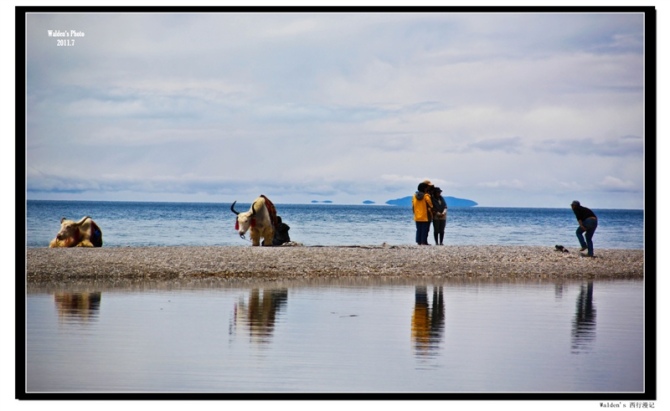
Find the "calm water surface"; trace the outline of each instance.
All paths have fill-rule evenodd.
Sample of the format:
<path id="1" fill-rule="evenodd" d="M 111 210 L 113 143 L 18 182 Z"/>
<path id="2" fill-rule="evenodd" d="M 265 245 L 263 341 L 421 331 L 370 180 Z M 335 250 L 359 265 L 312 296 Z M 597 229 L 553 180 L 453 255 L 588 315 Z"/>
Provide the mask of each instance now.
<path id="1" fill-rule="evenodd" d="M 26 392 L 104 392 L 327 393 L 477 393 L 506 392 L 539 393 L 644 392 L 644 281 L 599 281 L 556 284 L 544 282 L 522 283 L 467 282 L 432 284 L 355 284 L 347 283 L 278 285 L 270 287 L 227 287 L 96 291 L 90 292 L 28 292 L 26 303 Z"/>
<path id="2" fill-rule="evenodd" d="M 92 217 L 103 230 L 104 247 L 171 246 L 210 246 L 249 245 L 248 241 L 241 240 L 234 229 L 235 217 L 227 203 L 159 203 L 137 202 L 30 201 L 27 204 L 26 229 L 26 247 L 47 247 L 60 228 L 60 218 L 65 217 L 77 220 L 87 215 Z M 416 228 L 411 207 L 371 205 L 304 205 L 276 204 L 278 212 L 291 228 L 289 233 L 292 240 L 307 245 L 380 245 L 384 243 L 395 245 L 414 244 Z M 577 222 L 571 209 L 567 205 L 565 209 L 472 207 L 450 209 L 445 235 L 445 245 L 524 245 L 553 247 L 559 243 L 574 249 L 580 246 L 575 235 Z M 596 248 L 644 249 L 644 210 L 595 210 L 600 221 L 594 239 Z M 238 210 L 248 209 L 250 204 L 238 203 Z"/>

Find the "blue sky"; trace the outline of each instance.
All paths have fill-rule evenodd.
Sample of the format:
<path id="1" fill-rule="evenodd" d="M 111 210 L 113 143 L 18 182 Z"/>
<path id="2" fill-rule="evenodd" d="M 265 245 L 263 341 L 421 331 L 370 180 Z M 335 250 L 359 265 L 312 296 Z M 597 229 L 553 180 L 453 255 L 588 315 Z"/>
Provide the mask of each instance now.
<path id="1" fill-rule="evenodd" d="M 426 13 L 332 13 L 104 14 L 41 14 L 28 16 L 26 181 L 28 199 L 249 202 L 262 192 L 278 203 L 306 203 L 315 200 L 357 205 L 368 199 L 379 203 L 413 194 L 419 181 L 428 178 L 443 189 L 443 195 L 472 199 L 482 206 L 539 207 L 567 207 L 574 198 L 593 208 L 644 208 L 644 17 L 640 14 Z M 75 41 L 74 46 L 60 47 L 47 30 L 80 31 L 85 36 L 60 38 Z"/>

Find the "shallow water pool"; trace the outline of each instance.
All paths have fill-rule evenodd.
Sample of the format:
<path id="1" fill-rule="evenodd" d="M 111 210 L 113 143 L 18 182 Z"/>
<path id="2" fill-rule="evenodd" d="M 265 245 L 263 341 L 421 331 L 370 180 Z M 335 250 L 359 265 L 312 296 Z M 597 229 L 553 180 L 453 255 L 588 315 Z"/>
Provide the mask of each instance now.
<path id="1" fill-rule="evenodd" d="M 29 292 L 26 301 L 26 393 L 497 393 L 644 393 L 644 281 L 600 281 L 560 283 L 449 282 L 445 283 L 326 283 L 194 288 Z"/>

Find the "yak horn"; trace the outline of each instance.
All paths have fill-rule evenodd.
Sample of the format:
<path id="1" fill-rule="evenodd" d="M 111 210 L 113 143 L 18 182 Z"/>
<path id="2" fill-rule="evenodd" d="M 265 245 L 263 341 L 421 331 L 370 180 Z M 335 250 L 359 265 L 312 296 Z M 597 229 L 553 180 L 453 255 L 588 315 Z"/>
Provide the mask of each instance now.
<path id="1" fill-rule="evenodd" d="M 79 221 L 75 224 L 79 225 L 83 224 L 87 219 L 90 219 L 90 216 L 86 216 L 84 217 Z"/>
<path id="2" fill-rule="evenodd" d="M 254 216 L 256 213 L 256 211 L 254 207 L 254 205 L 253 203 L 251 208 L 252 212 L 251 216 Z"/>
<path id="3" fill-rule="evenodd" d="M 231 210 L 234 214 L 239 215 L 239 211 L 238 213 L 234 208 L 235 203 L 236 205 L 236 201 L 234 201 L 231 205 Z"/>

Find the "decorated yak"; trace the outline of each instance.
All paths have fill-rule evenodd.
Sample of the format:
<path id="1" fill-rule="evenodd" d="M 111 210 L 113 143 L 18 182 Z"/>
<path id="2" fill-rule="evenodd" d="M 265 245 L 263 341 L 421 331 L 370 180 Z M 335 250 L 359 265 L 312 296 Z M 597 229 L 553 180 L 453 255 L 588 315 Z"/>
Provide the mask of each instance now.
<path id="1" fill-rule="evenodd" d="M 52 240 L 49 245 L 50 248 L 67 247 L 101 247 L 103 243 L 102 238 L 102 233 L 99 227 L 90 217 L 86 216 L 77 222 L 63 218 L 61 220 L 61 227 L 55 239 Z"/>
<path id="2" fill-rule="evenodd" d="M 235 228 L 238 232 L 241 238 L 245 238 L 245 234 L 249 229 L 251 233 L 252 246 L 259 246 L 261 237 L 263 238 L 262 246 L 272 246 L 274 232 L 274 228 L 276 221 L 276 211 L 271 201 L 262 194 L 253 202 L 249 211 L 243 212 L 239 212 L 234 209 L 236 201 L 231 204 L 231 211 L 237 215 L 237 219 Z"/>

